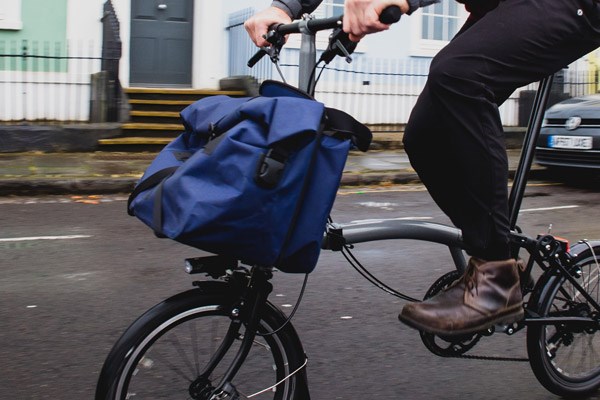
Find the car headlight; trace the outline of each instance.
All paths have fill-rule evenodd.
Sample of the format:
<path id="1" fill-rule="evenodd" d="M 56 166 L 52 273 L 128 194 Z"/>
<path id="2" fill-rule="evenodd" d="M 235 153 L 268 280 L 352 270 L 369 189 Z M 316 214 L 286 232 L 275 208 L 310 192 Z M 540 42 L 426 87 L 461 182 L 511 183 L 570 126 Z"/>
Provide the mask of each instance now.
<path id="1" fill-rule="evenodd" d="M 542 126 L 542 128 L 547 126 L 548 122 L 548 121 L 545 117 L 542 122 L 541 128 Z"/>

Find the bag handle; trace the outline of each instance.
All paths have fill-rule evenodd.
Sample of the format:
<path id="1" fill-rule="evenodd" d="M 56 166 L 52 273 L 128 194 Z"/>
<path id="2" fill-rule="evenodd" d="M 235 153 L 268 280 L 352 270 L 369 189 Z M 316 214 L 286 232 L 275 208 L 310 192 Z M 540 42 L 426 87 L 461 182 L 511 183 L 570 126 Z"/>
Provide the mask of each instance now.
<path id="1" fill-rule="evenodd" d="M 354 145 L 361 151 L 366 152 L 368 149 L 372 140 L 372 134 L 370 129 L 345 112 L 337 109 L 325 107 L 325 112 L 327 119 L 327 127 L 342 134 L 349 135 Z M 224 116 L 218 122 L 209 125 L 210 139 L 208 140 L 213 140 L 221 135 L 245 119 L 243 114 L 240 109 L 248 103 L 246 102 L 235 110 Z M 250 101 L 260 96 L 249 99 Z"/>
<path id="2" fill-rule="evenodd" d="M 368 150 L 372 140 L 372 133 L 368 127 L 358 121 L 350 115 L 340 110 L 332 108 L 326 108 L 327 122 L 327 126 L 334 131 L 349 135 L 354 145 L 360 150 L 364 152 Z"/>
<path id="3" fill-rule="evenodd" d="M 226 132 L 245 119 L 241 109 L 247 105 L 247 103 L 261 96 L 256 96 L 250 98 L 239 106 L 236 109 L 220 118 L 217 122 L 209 124 L 209 141 L 214 139 Z"/>

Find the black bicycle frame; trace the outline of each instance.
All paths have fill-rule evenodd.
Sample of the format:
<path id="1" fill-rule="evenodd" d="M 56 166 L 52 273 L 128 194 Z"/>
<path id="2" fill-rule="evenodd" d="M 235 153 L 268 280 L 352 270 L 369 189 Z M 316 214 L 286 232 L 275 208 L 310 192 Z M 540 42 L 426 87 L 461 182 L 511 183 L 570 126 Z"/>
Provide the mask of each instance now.
<path id="1" fill-rule="evenodd" d="M 340 250 L 340 246 L 373 241 L 397 239 L 413 239 L 446 245 L 449 249 L 457 270 L 462 273 L 466 266 L 463 250 L 469 250 L 463 240 L 461 231 L 457 228 L 437 223 L 414 220 L 405 220 L 383 219 L 374 222 L 334 225 L 329 227 L 323 245 L 323 249 Z M 534 262 L 546 269 L 538 252 L 538 248 L 541 239 L 533 239 L 516 232 L 518 216 L 526 188 L 528 175 L 533 162 L 536 143 L 539 137 L 544 115 L 550 92 L 553 79 L 553 74 L 541 80 L 534 101 L 532 113 L 524 139 L 520 161 L 514 176 L 514 180 L 509 199 L 510 221 L 510 239 L 517 249 L 524 248 L 530 253 L 531 257 L 524 278 L 528 278 Z M 535 324 L 546 324 L 577 323 L 587 325 L 596 326 L 597 322 L 593 318 L 573 317 L 543 317 L 534 316 L 527 318 L 522 322 L 526 325 Z M 552 259 L 548 258 L 549 266 L 559 275 L 563 276 L 572 283 L 575 288 L 580 291 L 593 308 L 600 312 L 600 305 L 589 296 L 563 264 L 560 259 Z"/>
<path id="2" fill-rule="evenodd" d="M 550 75 L 541 80 L 534 101 L 533 107 L 523 145 L 519 164 L 515 173 L 513 184 L 509 198 L 510 222 L 510 231 L 515 229 L 522 201 L 527 183 L 527 179 L 534 157 L 536 143 L 540 135 L 541 127 L 551 88 L 554 75 Z"/>

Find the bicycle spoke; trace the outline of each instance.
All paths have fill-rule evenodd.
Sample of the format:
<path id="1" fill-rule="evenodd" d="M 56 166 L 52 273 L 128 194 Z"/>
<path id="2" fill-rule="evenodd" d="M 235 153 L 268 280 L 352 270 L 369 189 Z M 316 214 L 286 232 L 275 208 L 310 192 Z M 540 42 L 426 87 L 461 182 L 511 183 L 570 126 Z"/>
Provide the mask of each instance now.
<path id="1" fill-rule="evenodd" d="M 171 336 L 170 334 L 172 348 L 173 347 L 174 347 L 179 355 L 180 359 L 184 362 L 191 373 L 193 374 L 194 370 L 194 367 L 188 356 L 188 353 L 184 350 L 184 346 L 181 343 L 177 334 L 172 334 Z"/>
<path id="2" fill-rule="evenodd" d="M 195 372 L 195 373 L 197 377 L 200 373 L 199 356 L 198 344 L 198 340 L 197 333 L 196 324 L 189 324 L 190 329 L 191 343 L 195 366 L 196 367 Z"/>
<path id="3" fill-rule="evenodd" d="M 163 356 L 157 349 L 154 349 L 152 359 L 153 364 L 161 363 L 167 366 L 172 371 L 181 377 L 181 378 L 190 383 L 193 381 L 193 378 L 187 375 L 178 367 L 170 361 L 167 360 L 167 357 Z M 153 365 L 151 368 L 155 367 Z"/>

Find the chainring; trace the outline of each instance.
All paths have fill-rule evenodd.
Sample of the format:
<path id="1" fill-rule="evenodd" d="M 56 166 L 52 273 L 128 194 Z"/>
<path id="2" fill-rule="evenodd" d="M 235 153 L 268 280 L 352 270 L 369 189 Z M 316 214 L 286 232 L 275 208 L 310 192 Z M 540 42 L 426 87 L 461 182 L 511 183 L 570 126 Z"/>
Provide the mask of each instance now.
<path id="1" fill-rule="evenodd" d="M 480 333 L 470 334 L 462 336 L 455 336 L 451 337 L 441 336 L 419 330 L 421 339 L 428 350 L 437 355 L 443 357 L 457 357 L 464 354 L 475 346 L 482 336 Z M 428 299 L 432 297 L 448 287 L 463 275 L 460 272 L 455 270 L 447 273 L 443 275 L 433 283 L 424 296 L 424 300 Z"/>

